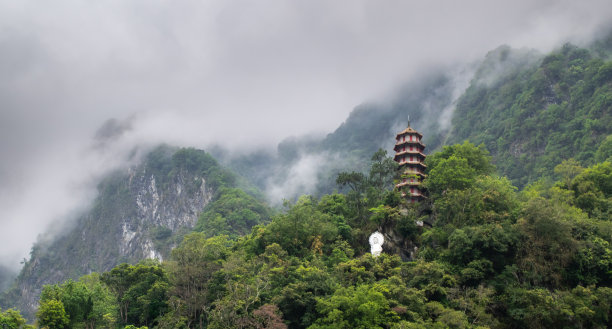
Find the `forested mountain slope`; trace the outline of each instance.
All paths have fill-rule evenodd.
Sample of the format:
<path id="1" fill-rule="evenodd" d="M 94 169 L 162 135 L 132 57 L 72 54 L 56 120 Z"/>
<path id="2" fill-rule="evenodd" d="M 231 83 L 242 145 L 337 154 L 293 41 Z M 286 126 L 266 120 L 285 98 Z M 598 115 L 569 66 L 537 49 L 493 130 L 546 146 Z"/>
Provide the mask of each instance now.
<path id="1" fill-rule="evenodd" d="M 269 210 L 260 201 L 236 188 L 238 177 L 220 166 L 214 158 L 205 152 L 193 149 L 179 149 L 162 146 L 150 152 L 140 165 L 111 173 L 98 186 L 99 194 L 90 210 L 58 236 L 53 236 L 38 242 L 32 249 L 30 259 L 26 262 L 13 287 L 3 298 L 3 307 L 16 306 L 31 317 L 43 284 L 57 283 L 89 273 L 106 271 L 123 262 L 136 263 L 144 259 L 167 259 L 171 249 L 179 243 L 184 235 L 196 227 L 211 227 L 211 234 L 223 232 L 241 234 L 249 231 L 251 227 L 264 221 L 269 215 Z M 211 218 L 217 222 L 210 223 L 207 216 L 198 223 L 199 216 L 207 205 L 213 207 L 207 214 L 221 207 L 224 213 Z M 219 205 L 216 202 L 229 202 L 238 203 L 232 207 Z M 224 231 L 217 232 L 212 228 L 222 226 Z"/>
<path id="2" fill-rule="evenodd" d="M 407 203 L 389 181 L 395 174 L 393 170 L 380 171 L 381 165 L 393 160 L 374 155 L 368 175 L 342 174 L 343 180 L 352 186 L 346 194 L 330 194 L 318 198 L 303 196 L 294 203 L 285 203 L 285 211 L 273 216 L 269 224 L 256 226 L 244 237 L 234 240 L 225 235 L 209 237 L 203 232 L 189 233 L 164 263 L 146 262 L 135 265 L 122 264 L 105 273 L 93 273 L 78 280 L 44 287 L 37 318 L 39 325 L 52 327 L 129 328 L 297 328 L 467 328 L 609 328 L 612 324 L 612 224 L 609 219 L 612 211 L 612 162 L 606 161 L 585 169 L 568 160 L 557 167 L 561 179 L 552 185 L 538 184 L 520 192 L 504 177 L 496 176 L 488 151 L 469 142 L 445 147 L 429 156 L 426 184 L 429 198 L 417 204 Z M 374 258 L 369 252 L 367 236 L 377 230 L 385 236 L 384 254 Z M 403 261 L 397 254 L 406 246 L 416 250 L 413 260 Z M 418 226 L 416 220 L 426 221 L 429 225 Z M 79 307 L 79 301 L 91 307 Z"/>
<path id="3" fill-rule="evenodd" d="M 537 65 L 517 67 L 503 74 L 497 74 L 491 59 L 510 60 L 511 49 L 503 48 L 491 53 L 476 74 L 470 86 L 458 101 L 452 124 L 452 131 L 448 139 L 449 144 L 468 139 L 477 144 L 483 143 L 491 153 L 501 174 L 507 175 L 519 187 L 543 177 L 552 177 L 554 167 L 565 159 L 574 158 L 584 165 L 592 165 L 595 161 L 595 154 L 602 141 L 612 133 L 612 63 L 598 56 L 598 51 L 567 44 L 560 49 L 542 58 Z"/>
<path id="4" fill-rule="evenodd" d="M 366 171 L 368 158 L 380 148 L 392 150 L 394 134 L 406 127 L 409 117 L 413 126 L 425 132 L 424 141 L 428 146 L 427 151 L 432 150 L 442 145 L 450 127 L 450 112 L 453 100 L 467 85 L 468 72 L 452 72 L 434 67 L 415 76 L 391 94 L 386 102 L 368 102 L 357 106 L 337 129 L 323 137 L 303 136 L 294 136 L 287 138 L 278 145 L 276 153 L 268 152 L 243 153 L 236 158 L 220 149 L 211 152 L 229 167 L 248 178 L 262 190 L 270 190 L 271 186 L 281 186 L 296 175 L 295 168 L 302 167 L 304 159 L 316 159 L 308 165 L 313 166 L 316 175 L 308 179 L 313 181 L 314 188 L 290 189 L 283 197 L 289 199 L 295 199 L 305 192 L 320 195 L 336 190 L 335 177 L 339 172 L 353 170 Z"/>
<path id="5" fill-rule="evenodd" d="M 432 152 L 442 146 L 469 140 L 477 144 L 483 143 L 490 152 L 501 174 L 507 175 L 519 188 L 542 177 L 553 178 L 553 167 L 565 159 L 574 158 L 584 165 L 591 165 L 600 143 L 612 132 L 612 63 L 609 59 L 612 49 L 612 37 L 608 36 L 584 48 L 568 44 L 549 54 L 541 54 L 533 50 L 502 46 L 492 51 L 480 62 L 459 71 L 442 68 L 435 68 L 412 78 L 385 102 L 370 102 L 357 106 L 335 131 L 322 138 L 309 138 L 291 137 L 280 143 L 276 154 L 244 155 L 252 162 L 232 160 L 226 163 L 251 178 L 264 191 L 271 184 L 279 184 L 291 177 L 293 168 L 305 157 L 319 155 L 316 188 L 309 191 L 318 195 L 331 192 L 336 187 L 331 183 L 338 172 L 348 170 L 365 171 L 364 161 L 379 148 L 391 150 L 393 135 L 405 127 L 409 115 L 412 126 L 423 133 L 427 152 Z"/>

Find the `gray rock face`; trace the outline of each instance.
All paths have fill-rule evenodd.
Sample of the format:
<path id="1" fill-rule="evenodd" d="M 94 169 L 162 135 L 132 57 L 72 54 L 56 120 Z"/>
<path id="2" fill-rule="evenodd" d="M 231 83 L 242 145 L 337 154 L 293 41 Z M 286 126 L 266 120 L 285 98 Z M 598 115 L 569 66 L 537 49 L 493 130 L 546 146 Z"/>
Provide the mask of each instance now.
<path id="1" fill-rule="evenodd" d="M 154 242 L 148 228 L 152 227 L 169 229 L 173 234 L 185 228 L 192 229 L 197 222 L 198 216 L 206 204 L 211 201 L 213 194 L 211 189 L 207 187 L 205 178 L 196 176 L 191 177 L 183 172 L 173 177 L 172 182 L 165 191 L 160 191 L 157 187 L 155 176 L 131 171 L 129 177 L 130 192 L 136 207 L 136 216 L 123 218 L 121 225 L 121 238 L 119 242 L 119 254 L 134 259 L 157 259 L 161 261 L 166 256 L 164 251 L 156 250 Z M 185 186 L 194 183 L 200 186 L 192 192 Z"/>
<path id="2" fill-rule="evenodd" d="M 155 259 L 162 260 L 168 257 L 171 249 L 180 241 L 180 237 L 194 227 L 202 210 L 212 199 L 214 192 L 200 172 L 190 172 L 184 169 L 168 169 L 160 175 L 159 170 L 154 173 L 147 170 L 145 164 L 126 171 L 112 174 L 101 182 L 98 188 L 99 194 L 90 210 L 64 231 L 62 236 L 56 237 L 47 243 L 39 242 L 33 247 L 30 260 L 26 263 L 14 286 L 3 299 L 2 308 L 17 307 L 28 318 L 33 319 L 42 285 L 59 283 L 69 279 L 76 279 L 81 276 L 93 272 L 104 272 L 123 262 L 134 263 L 144 259 Z"/>

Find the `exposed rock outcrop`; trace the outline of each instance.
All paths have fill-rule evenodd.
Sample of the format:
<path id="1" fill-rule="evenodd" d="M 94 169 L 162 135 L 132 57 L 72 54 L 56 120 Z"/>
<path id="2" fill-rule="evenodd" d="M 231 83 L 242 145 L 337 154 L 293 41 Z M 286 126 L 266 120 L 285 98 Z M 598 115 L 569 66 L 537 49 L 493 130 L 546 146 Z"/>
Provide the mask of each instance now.
<path id="1" fill-rule="evenodd" d="M 106 271 L 123 262 L 134 263 L 144 259 L 165 259 L 174 245 L 180 241 L 180 237 L 194 227 L 202 210 L 213 199 L 214 189 L 209 183 L 202 166 L 209 165 L 217 166 L 216 161 L 203 152 L 197 155 L 209 161 L 205 164 L 193 167 L 181 166 L 173 157 L 174 150 L 166 149 L 156 151 L 163 156 L 156 158 L 154 166 L 147 162 L 123 172 L 115 172 L 104 179 L 98 186 L 99 193 L 90 210 L 67 227 L 62 235 L 45 242 L 39 242 L 32 248 L 31 257 L 26 263 L 15 283 L 3 300 L 2 308 L 17 307 L 27 317 L 32 318 L 37 307 L 38 298 L 43 285 L 62 282 L 70 278 L 75 279 L 89 273 Z"/>

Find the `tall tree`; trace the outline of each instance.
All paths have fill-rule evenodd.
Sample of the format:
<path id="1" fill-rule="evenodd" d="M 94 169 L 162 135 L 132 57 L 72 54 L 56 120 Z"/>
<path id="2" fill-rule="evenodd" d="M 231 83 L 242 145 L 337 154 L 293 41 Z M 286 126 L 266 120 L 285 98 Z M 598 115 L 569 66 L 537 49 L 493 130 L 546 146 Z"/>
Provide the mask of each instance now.
<path id="1" fill-rule="evenodd" d="M 168 270 L 171 284 L 170 295 L 170 302 L 175 317 L 186 317 L 188 328 L 204 328 L 206 324 L 206 317 L 211 306 L 212 298 L 209 294 L 209 284 L 215 272 L 221 269 L 223 263 L 229 252 L 230 242 L 226 236 L 219 236 L 207 239 L 204 233 L 195 232 L 187 235 L 179 246 L 172 251 L 172 259 L 168 264 Z"/>

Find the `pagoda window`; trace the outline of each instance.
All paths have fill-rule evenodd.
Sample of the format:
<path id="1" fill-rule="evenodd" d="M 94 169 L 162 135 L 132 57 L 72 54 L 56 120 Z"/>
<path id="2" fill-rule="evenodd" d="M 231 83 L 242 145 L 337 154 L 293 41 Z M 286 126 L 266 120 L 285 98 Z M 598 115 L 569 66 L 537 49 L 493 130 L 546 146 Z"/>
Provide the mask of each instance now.
<path id="1" fill-rule="evenodd" d="M 402 136 L 402 141 L 405 141 L 405 136 Z"/>
<path id="2" fill-rule="evenodd" d="M 410 141 L 412 141 L 412 137 L 414 136 L 410 135 Z"/>

